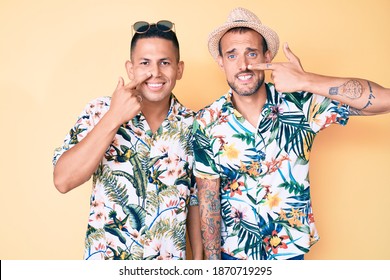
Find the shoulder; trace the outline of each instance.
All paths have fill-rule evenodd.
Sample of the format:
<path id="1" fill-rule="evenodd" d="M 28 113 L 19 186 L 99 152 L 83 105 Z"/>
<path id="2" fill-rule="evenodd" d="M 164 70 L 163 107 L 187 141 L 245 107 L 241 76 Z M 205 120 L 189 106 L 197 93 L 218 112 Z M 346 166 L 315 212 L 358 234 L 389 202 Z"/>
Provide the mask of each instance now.
<path id="1" fill-rule="evenodd" d="M 268 98 L 272 100 L 285 100 L 288 102 L 293 102 L 293 103 L 297 102 L 301 103 L 305 101 L 305 100 L 309 100 L 314 94 L 310 92 L 303 91 L 289 92 L 281 92 L 277 91 L 273 83 L 267 83 L 266 85 Z"/>
<path id="2" fill-rule="evenodd" d="M 223 95 L 212 103 L 200 109 L 196 114 L 196 118 L 209 118 L 210 120 L 211 121 L 217 119 L 219 116 L 218 112 L 219 114 L 223 109 L 223 108 L 227 101 L 227 95 Z"/>
<path id="3" fill-rule="evenodd" d="M 107 96 L 103 96 L 91 100 L 87 103 L 86 108 L 97 109 L 102 109 L 106 107 L 108 108 L 110 106 L 111 98 L 112 97 Z"/>
<path id="4" fill-rule="evenodd" d="M 209 130 L 219 124 L 221 119 L 225 116 L 229 115 L 232 110 L 228 108 L 230 103 L 227 102 L 228 94 L 226 94 L 215 101 L 199 110 L 196 114 L 194 124 L 194 131 L 198 131 Z"/>
<path id="5" fill-rule="evenodd" d="M 111 97 L 105 96 L 101 97 L 100 97 L 90 100 L 85 106 L 82 115 L 86 117 L 87 116 L 91 117 L 94 119 L 99 120 L 108 110 L 110 105 L 111 99 Z"/>
<path id="6" fill-rule="evenodd" d="M 192 123 L 195 115 L 195 112 L 189 108 L 185 106 L 173 95 L 172 94 L 173 101 L 171 105 L 171 113 L 170 111 L 171 118 L 185 122 Z"/>
<path id="7" fill-rule="evenodd" d="M 321 103 L 325 97 L 314 94 L 310 92 L 303 91 L 289 92 L 278 92 L 275 88 L 274 84 L 270 83 L 267 83 L 267 99 L 270 104 L 276 104 L 274 105 L 282 104 L 282 106 L 286 106 L 291 109 L 296 108 L 302 109 L 306 104 L 312 104 L 313 100 L 317 103 Z M 292 108 L 291 105 L 295 105 Z"/>

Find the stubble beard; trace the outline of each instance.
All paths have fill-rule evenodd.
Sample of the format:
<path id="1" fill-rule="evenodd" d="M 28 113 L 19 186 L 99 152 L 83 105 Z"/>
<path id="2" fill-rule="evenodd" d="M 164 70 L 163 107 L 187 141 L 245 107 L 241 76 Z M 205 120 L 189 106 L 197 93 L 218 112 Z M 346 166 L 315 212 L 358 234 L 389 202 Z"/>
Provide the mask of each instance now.
<path id="1" fill-rule="evenodd" d="M 264 82 L 264 77 L 260 78 L 259 78 L 256 84 L 251 88 L 244 90 L 245 89 L 240 89 L 235 82 L 232 83 L 227 80 L 227 82 L 231 89 L 240 96 L 250 96 L 255 94 L 260 88 Z"/>

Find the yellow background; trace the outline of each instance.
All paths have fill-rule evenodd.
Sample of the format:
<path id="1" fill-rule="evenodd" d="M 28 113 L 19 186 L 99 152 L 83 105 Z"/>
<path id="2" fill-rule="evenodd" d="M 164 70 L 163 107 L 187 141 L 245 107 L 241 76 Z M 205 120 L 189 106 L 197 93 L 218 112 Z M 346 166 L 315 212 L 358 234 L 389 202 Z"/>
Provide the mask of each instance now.
<path id="1" fill-rule="evenodd" d="M 0 147 L 0 216 L 0 259 L 81 259 L 89 208 L 91 181 L 65 195 L 58 193 L 52 183 L 52 156 L 54 148 L 60 145 L 86 103 L 95 97 L 112 94 L 119 76 L 125 76 L 124 62 L 128 57 L 132 23 L 138 20 L 155 21 L 165 18 L 175 22 L 183 59 L 186 65 L 183 79 L 178 84 L 174 92 L 182 102 L 196 111 L 226 92 L 227 86 L 223 75 L 208 53 L 206 39 L 209 32 L 225 21 L 229 11 L 236 6 L 248 8 L 255 12 L 265 24 L 277 31 L 282 42 L 288 42 L 293 52 L 299 56 L 305 70 L 328 75 L 366 78 L 390 88 L 389 70 L 390 54 L 390 0 L 287 0 L 283 1 L 265 0 L 184 1 L 66 0 L 59 1 L 45 0 L 28 1 L 16 0 L 0 0 L 0 124 L 1 128 Z M 315 217 L 321 238 L 305 259 L 390 259 L 389 185 L 390 165 L 390 115 L 369 117 L 353 117 L 346 127 L 333 126 L 320 133 L 316 140 L 312 154 L 311 169 L 312 194 Z M 273 61 L 285 61 L 282 49 Z"/>

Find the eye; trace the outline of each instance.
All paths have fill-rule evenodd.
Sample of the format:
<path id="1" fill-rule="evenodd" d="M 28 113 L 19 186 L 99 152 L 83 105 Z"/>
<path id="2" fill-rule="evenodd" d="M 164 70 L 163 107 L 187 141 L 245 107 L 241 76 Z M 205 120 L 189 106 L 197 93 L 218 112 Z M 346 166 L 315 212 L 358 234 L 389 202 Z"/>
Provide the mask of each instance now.
<path id="1" fill-rule="evenodd" d="M 163 61 L 162 60 L 161 65 L 166 66 L 170 65 L 170 62 L 168 61 Z"/>
<path id="2" fill-rule="evenodd" d="M 147 61 L 142 61 L 141 60 L 140 65 L 147 65 L 150 63 Z"/>
<path id="3" fill-rule="evenodd" d="M 236 55 L 234 54 L 229 54 L 227 57 L 228 59 L 232 59 L 236 58 Z"/>
<path id="4" fill-rule="evenodd" d="M 249 58 L 250 57 L 253 58 L 257 57 L 257 53 L 255 52 L 252 52 L 248 53 Z"/>

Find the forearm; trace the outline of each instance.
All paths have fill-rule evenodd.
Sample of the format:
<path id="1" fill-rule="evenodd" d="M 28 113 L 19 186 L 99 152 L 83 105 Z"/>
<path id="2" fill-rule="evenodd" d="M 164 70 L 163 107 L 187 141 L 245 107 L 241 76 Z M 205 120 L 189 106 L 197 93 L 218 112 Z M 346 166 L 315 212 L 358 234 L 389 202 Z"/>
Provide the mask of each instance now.
<path id="1" fill-rule="evenodd" d="M 327 97 L 352 107 L 351 111 L 353 115 L 370 115 L 381 114 L 390 112 L 390 89 L 387 89 L 373 82 L 358 78 L 339 78 L 319 75 L 311 73 L 306 73 L 305 81 L 303 84 L 303 90 Z"/>
<path id="2" fill-rule="evenodd" d="M 112 141 L 120 125 L 115 125 L 110 114 L 107 113 L 84 139 L 63 154 L 59 159 L 55 166 L 53 175 L 55 187 L 62 193 L 65 193 L 77 187 L 85 182 L 90 178 L 97 168 L 103 157 L 105 152 Z"/>
<path id="3" fill-rule="evenodd" d="M 200 221 L 199 206 L 190 206 L 188 212 L 187 220 L 187 224 L 188 234 L 192 252 L 193 259 L 198 260 L 202 260 L 203 258 L 203 250 L 201 234 L 200 229 Z"/>
<path id="4" fill-rule="evenodd" d="M 197 178 L 199 206 L 200 212 L 200 219 L 201 233 L 204 250 L 206 259 L 216 260 L 221 258 L 221 217 L 220 208 L 219 185 L 220 184 L 219 179 L 215 180 L 210 180 Z"/>

